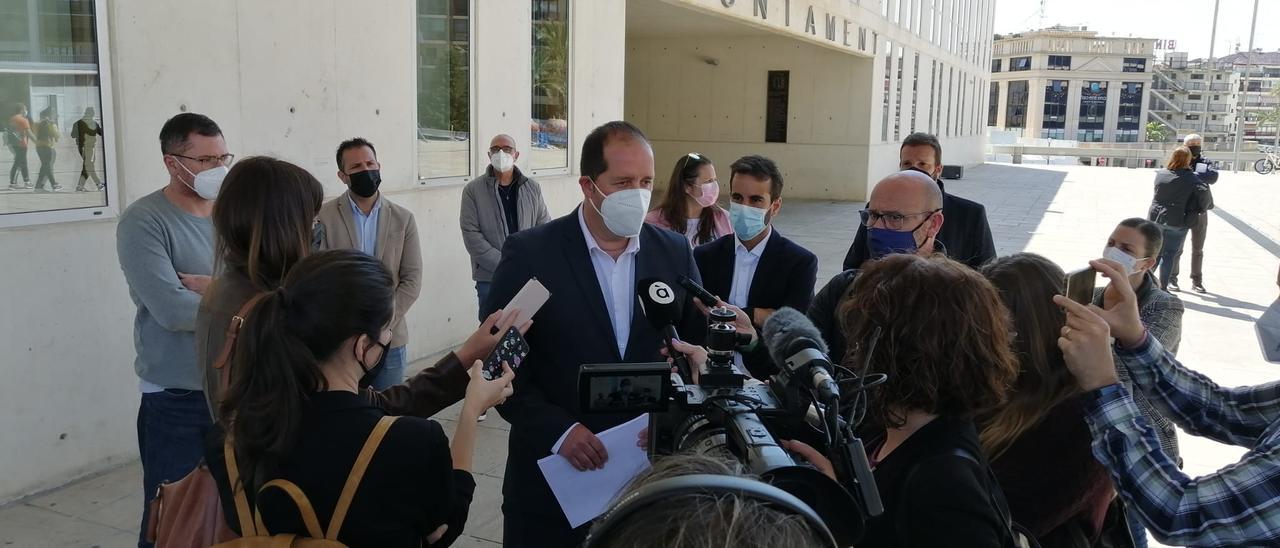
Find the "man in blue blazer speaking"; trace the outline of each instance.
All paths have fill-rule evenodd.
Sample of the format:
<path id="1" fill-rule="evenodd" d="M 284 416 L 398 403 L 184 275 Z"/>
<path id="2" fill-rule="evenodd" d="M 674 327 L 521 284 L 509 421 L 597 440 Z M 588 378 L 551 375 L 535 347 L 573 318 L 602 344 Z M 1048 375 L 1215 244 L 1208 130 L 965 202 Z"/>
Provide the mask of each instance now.
<path id="1" fill-rule="evenodd" d="M 679 234 L 645 224 L 655 172 L 653 151 L 645 135 L 631 123 L 614 121 L 594 129 L 583 142 L 579 182 L 584 201 L 571 213 L 540 226 L 512 234 L 505 242 L 482 315 L 487 315 L 506 305 L 529 279 L 535 278 L 549 290 L 550 298 L 533 318 L 533 325 L 525 336 L 531 351 L 516 373 L 515 392 L 497 411 L 512 425 L 503 487 L 504 543 L 507 547 L 580 547 L 590 524 L 572 530 L 537 465 L 538 459 L 557 453 L 582 471 L 608 466 L 608 454 L 595 434 L 634 418 L 635 414 L 588 413 L 578 404 L 577 377 L 580 364 L 663 362 L 661 334 L 645 318 L 637 302 L 636 281 L 653 278 L 664 281 L 676 291 L 680 334 L 706 329 L 706 319 L 689 303 L 676 281 L 680 275 L 701 281 L 688 242 Z"/>

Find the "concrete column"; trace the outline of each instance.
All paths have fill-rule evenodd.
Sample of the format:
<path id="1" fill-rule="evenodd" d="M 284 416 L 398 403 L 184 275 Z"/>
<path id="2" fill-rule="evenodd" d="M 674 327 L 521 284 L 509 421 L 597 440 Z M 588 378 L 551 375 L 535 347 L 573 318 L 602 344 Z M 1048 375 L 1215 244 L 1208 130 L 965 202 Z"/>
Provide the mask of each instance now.
<path id="1" fill-rule="evenodd" d="M 1068 94 L 1064 137 L 1069 140 L 1075 140 L 1079 129 L 1080 113 L 1081 86 L 1083 86 L 1085 81 L 1080 79 L 1068 79 Z"/>

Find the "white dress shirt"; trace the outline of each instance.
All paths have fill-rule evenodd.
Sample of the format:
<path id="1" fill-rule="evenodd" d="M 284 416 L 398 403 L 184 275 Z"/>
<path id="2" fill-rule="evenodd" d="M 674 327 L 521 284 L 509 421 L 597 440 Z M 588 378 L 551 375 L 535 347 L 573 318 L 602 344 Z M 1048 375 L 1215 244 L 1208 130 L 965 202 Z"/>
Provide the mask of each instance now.
<path id="1" fill-rule="evenodd" d="M 728 303 L 743 309 L 747 309 L 747 301 L 750 289 L 762 254 L 772 234 L 772 227 L 767 225 L 765 237 L 752 249 L 748 250 L 741 240 L 735 237 L 734 269 Z M 734 362 L 740 373 L 747 371 L 740 353 L 734 352 Z"/>
<path id="2" fill-rule="evenodd" d="M 603 250 L 588 229 L 582 207 L 578 207 L 578 218 L 597 280 L 599 284 L 616 340 L 619 356 L 625 357 L 630 330 L 635 299 L 635 259 L 640 246 L 639 236 L 630 238 L 627 247 L 616 260 Z M 556 454 L 573 426 L 570 426 L 551 449 Z"/>

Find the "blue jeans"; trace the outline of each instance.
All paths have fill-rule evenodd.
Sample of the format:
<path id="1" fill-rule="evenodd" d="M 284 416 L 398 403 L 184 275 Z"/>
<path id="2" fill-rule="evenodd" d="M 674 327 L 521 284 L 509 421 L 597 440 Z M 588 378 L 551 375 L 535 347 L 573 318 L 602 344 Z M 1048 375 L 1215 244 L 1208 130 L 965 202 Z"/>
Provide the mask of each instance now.
<path id="1" fill-rule="evenodd" d="M 180 480 L 193 470 L 203 458 L 205 438 L 213 425 L 204 394 L 200 391 L 170 389 L 159 392 L 142 394 L 137 420 L 137 433 L 143 471 L 144 493 L 144 508 L 139 539 L 139 547 L 150 547 L 144 540 L 147 529 L 147 509 L 161 483 Z"/>
<path id="2" fill-rule="evenodd" d="M 486 319 L 484 314 L 485 306 L 488 296 L 490 290 L 491 282 L 483 281 L 476 281 L 475 286 L 477 294 L 479 309 L 479 321 L 482 322 Z"/>
<path id="3" fill-rule="evenodd" d="M 372 380 L 371 385 L 374 389 L 380 391 L 401 383 L 404 381 L 407 356 L 406 346 L 402 345 L 397 347 L 389 348 L 386 353 L 380 370 Z"/>
<path id="4" fill-rule="evenodd" d="M 1169 283 L 1171 273 L 1179 256 L 1187 234 L 1188 228 L 1179 228 L 1161 225 L 1164 239 L 1158 262 L 1158 270 L 1161 289 L 1166 289 Z"/>

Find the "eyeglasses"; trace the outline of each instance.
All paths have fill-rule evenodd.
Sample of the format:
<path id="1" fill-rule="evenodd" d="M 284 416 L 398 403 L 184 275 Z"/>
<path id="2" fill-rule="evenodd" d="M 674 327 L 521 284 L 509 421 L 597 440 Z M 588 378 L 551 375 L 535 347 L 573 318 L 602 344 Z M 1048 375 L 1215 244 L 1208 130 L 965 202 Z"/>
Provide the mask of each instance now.
<path id="1" fill-rule="evenodd" d="M 510 146 L 493 146 L 489 148 L 489 154 L 494 154 L 500 151 L 508 154 L 512 154 L 515 152 L 515 148 Z"/>
<path id="2" fill-rule="evenodd" d="M 929 216 L 942 210 L 940 208 L 929 211 L 905 214 L 893 212 L 880 212 L 868 209 L 863 209 L 859 211 L 860 218 L 863 225 L 869 228 L 883 221 L 884 227 L 893 230 L 900 230 L 905 226 L 908 219 L 924 215 Z"/>
<path id="3" fill-rule="evenodd" d="M 235 158 L 234 154 L 215 155 L 198 157 L 192 157 L 171 153 L 170 155 L 176 157 L 190 160 L 199 164 L 205 168 L 213 168 L 219 165 L 226 166 L 230 166 Z"/>

